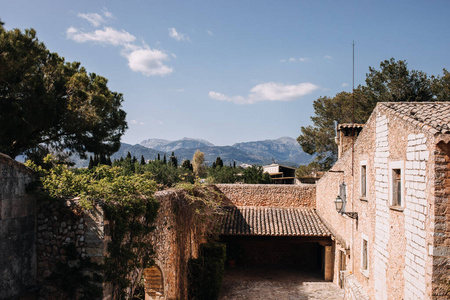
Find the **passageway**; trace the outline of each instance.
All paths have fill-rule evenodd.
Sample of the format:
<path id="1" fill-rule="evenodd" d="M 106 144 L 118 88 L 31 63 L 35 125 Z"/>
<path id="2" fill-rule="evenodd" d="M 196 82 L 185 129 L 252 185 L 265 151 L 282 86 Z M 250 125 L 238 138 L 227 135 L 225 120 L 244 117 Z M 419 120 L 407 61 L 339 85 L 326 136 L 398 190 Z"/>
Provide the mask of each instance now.
<path id="1" fill-rule="evenodd" d="M 305 299 L 312 300 L 327 299 L 332 300 L 343 299 L 344 291 L 331 282 L 324 281 L 321 272 L 305 271 L 300 271 L 296 268 L 260 266 L 254 267 L 246 266 L 248 267 L 237 266 L 234 268 L 228 266 L 225 271 L 225 274 L 220 293 L 219 300 L 244 299 L 285 300 L 300 300 Z"/>

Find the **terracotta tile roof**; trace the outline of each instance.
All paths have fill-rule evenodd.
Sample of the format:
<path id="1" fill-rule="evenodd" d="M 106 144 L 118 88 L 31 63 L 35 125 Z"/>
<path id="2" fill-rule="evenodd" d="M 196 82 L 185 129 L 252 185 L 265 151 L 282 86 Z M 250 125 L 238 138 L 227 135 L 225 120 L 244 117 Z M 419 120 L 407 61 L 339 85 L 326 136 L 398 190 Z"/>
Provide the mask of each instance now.
<path id="1" fill-rule="evenodd" d="M 446 134 L 450 133 L 450 102 L 387 102 L 379 104 L 392 110 L 396 114 L 406 120 L 424 128 L 434 134 Z"/>
<path id="2" fill-rule="evenodd" d="M 363 128 L 364 126 L 364 124 L 352 123 L 342 123 L 344 124 L 339 124 L 338 126 L 338 130 L 349 128 Z"/>
<path id="3" fill-rule="evenodd" d="M 268 207 L 224 207 L 225 214 L 221 217 L 221 235 L 240 235 L 263 236 L 301 236 L 320 237 L 331 236 L 330 231 L 322 222 L 314 209 L 308 208 L 290 208 Z"/>

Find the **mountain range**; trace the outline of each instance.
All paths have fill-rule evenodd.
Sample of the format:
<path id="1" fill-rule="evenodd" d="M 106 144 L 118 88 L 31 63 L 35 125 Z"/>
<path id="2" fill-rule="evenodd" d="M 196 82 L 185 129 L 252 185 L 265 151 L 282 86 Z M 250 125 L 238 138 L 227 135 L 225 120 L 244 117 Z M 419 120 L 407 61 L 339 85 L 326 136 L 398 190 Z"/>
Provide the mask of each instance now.
<path id="1" fill-rule="evenodd" d="M 269 164 L 273 162 L 293 166 L 297 166 L 301 164 L 307 164 L 313 160 L 314 156 L 304 153 L 295 139 L 288 137 L 283 137 L 278 139 L 237 143 L 231 146 L 217 146 L 203 139 L 185 138 L 174 141 L 159 139 L 148 139 L 143 141 L 138 145 L 132 146 L 143 146 L 149 149 L 160 151 L 161 155 L 165 154 L 169 155 L 174 152 L 180 162 L 186 159 L 192 159 L 194 153 L 199 150 L 205 154 L 205 160 L 208 165 L 212 164 L 219 155 L 225 164 L 231 164 L 235 161 L 238 165 L 243 163 L 260 165 Z M 145 159 L 153 159 L 155 155 L 148 158 L 144 155 Z"/>
<path id="2" fill-rule="evenodd" d="M 161 159 L 164 155 L 168 158 L 173 151 L 180 164 L 187 159 L 192 160 L 194 153 L 198 150 L 205 154 L 205 161 L 207 165 L 211 165 L 219 155 L 226 166 L 235 163 L 236 165 L 245 164 L 267 165 L 274 162 L 280 164 L 288 166 L 296 166 L 310 163 L 315 157 L 303 152 L 300 146 L 295 139 L 288 137 L 283 137 L 278 139 L 237 143 L 231 146 L 217 146 L 203 139 L 183 138 L 179 140 L 173 141 L 162 139 L 148 139 L 134 145 L 122 143 L 120 149 L 110 157 L 113 159 L 119 159 L 126 156 L 128 152 L 133 156 L 139 159 L 142 155 L 147 160 L 155 160 L 159 152 Z M 77 167 L 86 167 L 88 164 L 88 160 L 81 159 L 75 155 L 71 158 L 75 161 Z"/>

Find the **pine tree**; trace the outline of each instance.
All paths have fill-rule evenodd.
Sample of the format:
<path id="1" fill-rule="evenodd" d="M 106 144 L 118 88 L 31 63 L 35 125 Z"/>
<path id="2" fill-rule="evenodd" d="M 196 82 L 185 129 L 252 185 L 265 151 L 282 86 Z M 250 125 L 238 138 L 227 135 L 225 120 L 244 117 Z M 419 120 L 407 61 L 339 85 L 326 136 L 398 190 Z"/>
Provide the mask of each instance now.
<path id="1" fill-rule="evenodd" d="M 111 166 L 112 166 L 112 162 L 110 156 L 108 156 L 106 161 L 106 165 Z"/>

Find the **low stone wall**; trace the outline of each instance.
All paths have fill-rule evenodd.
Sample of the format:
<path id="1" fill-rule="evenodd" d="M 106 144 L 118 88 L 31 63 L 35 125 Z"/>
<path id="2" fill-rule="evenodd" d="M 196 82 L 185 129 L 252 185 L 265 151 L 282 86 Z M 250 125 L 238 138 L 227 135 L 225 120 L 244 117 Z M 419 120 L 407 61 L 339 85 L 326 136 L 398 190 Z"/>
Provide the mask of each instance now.
<path id="1" fill-rule="evenodd" d="M 26 297 L 35 294 L 36 280 L 36 248 L 35 244 L 36 216 L 36 201 L 34 197 L 26 192 L 28 185 L 34 181 L 33 172 L 22 164 L 17 162 L 5 155 L 0 153 L 0 299 L 10 299 Z"/>
<path id="2" fill-rule="evenodd" d="M 225 196 L 228 203 L 225 204 L 237 206 L 264 206 L 287 207 L 302 207 L 315 208 L 316 204 L 316 192 L 315 185 L 311 184 L 293 185 L 282 185 L 260 184 L 218 184 L 217 187 Z"/>

